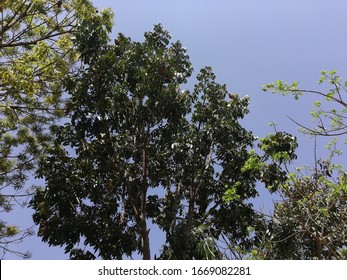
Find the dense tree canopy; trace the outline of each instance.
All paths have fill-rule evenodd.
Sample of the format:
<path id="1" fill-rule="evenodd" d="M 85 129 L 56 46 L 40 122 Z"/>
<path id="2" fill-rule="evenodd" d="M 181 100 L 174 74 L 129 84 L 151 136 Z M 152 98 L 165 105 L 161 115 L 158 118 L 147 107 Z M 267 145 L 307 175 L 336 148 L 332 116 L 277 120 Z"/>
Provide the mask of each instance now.
<path id="1" fill-rule="evenodd" d="M 89 1 L 83 0 L 60 1 L 52 0 L 48 1 L 38 0 L 5 0 L 0 2 L 1 25 L 0 34 L 0 189 L 0 211 L 10 211 L 14 202 L 23 203 L 20 198 L 29 194 L 30 190 L 24 187 L 31 170 L 35 167 L 36 160 L 50 141 L 48 126 L 64 115 L 63 87 L 61 81 L 67 74 L 73 71 L 73 66 L 79 58 L 73 43 L 77 26 L 84 20 L 89 20 L 96 16 L 96 10 Z M 6 251 L 11 251 L 9 244 L 22 239 L 28 232 L 4 221 L 0 221 L 0 247 Z M 111 24 L 111 12 L 106 12 L 99 16 L 109 27 Z M 21 252 L 16 252 L 25 257 Z"/>
<path id="2" fill-rule="evenodd" d="M 225 86 L 217 83 L 211 68 L 205 67 L 197 76 L 197 83 L 192 92 L 181 88 L 193 71 L 187 53 L 179 41 L 170 43 L 171 35 L 158 24 L 154 30 L 146 33 L 144 42 L 134 42 L 120 33 L 113 44 L 107 44 L 107 36 L 90 21 L 81 32 L 78 46 L 84 66 L 78 75 L 70 76 L 65 85 L 72 102 L 71 121 L 62 126 L 56 126 L 51 129 L 55 137 L 55 144 L 41 163 L 37 173 L 46 179 L 46 187 L 38 190 L 31 204 L 35 211 L 34 220 L 40 227 L 40 236 L 51 245 L 63 246 L 72 258 L 89 258 L 120 259 L 137 251 L 146 259 L 151 258 L 150 245 L 150 224 L 157 224 L 166 236 L 159 259 L 197 259 L 235 257 L 241 252 L 246 252 L 254 241 L 249 229 L 257 224 L 258 217 L 248 200 L 257 195 L 255 184 L 258 177 L 255 173 L 241 170 L 243 166 L 251 156 L 249 150 L 255 140 L 252 133 L 243 128 L 238 121 L 248 113 L 248 98 L 229 93 Z M 222 241 L 227 243 L 226 251 L 220 246 Z M 277 153 L 284 149 L 277 147 Z"/>

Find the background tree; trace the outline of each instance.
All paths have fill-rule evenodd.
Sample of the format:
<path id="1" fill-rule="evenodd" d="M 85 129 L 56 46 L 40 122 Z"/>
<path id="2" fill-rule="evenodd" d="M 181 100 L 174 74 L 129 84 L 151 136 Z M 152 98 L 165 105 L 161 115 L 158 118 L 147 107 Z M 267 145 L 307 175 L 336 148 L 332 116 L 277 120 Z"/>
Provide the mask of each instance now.
<path id="1" fill-rule="evenodd" d="M 335 155 L 339 155 L 343 152 L 337 148 L 338 138 L 334 138 L 327 146 L 331 155 L 326 159 L 317 159 L 317 145 L 315 140 L 315 167 L 298 168 L 295 172 L 287 172 L 287 178 L 284 183 L 280 184 L 278 189 L 283 198 L 282 202 L 275 203 L 274 217 L 265 220 L 266 225 L 263 231 L 259 231 L 262 242 L 260 248 L 254 250 L 253 255 L 258 258 L 275 259 L 347 259 L 346 249 L 347 241 L 347 199 L 347 189 L 346 174 L 341 164 L 336 164 L 334 159 Z M 314 136 L 338 136 L 343 137 L 346 133 L 346 126 L 345 122 L 346 104 L 344 100 L 347 82 L 343 83 L 341 77 L 337 76 L 335 71 L 328 72 L 322 70 L 322 75 L 319 81 L 320 84 L 326 81 L 333 87 L 326 92 L 314 90 L 299 89 L 297 82 L 290 84 L 279 81 L 265 86 L 264 91 L 269 90 L 283 94 L 293 94 L 297 100 L 302 94 L 313 94 L 324 98 L 325 102 L 321 100 L 316 100 L 311 114 L 317 125 L 311 128 L 296 122 L 300 127 L 302 132 Z"/>
<path id="2" fill-rule="evenodd" d="M 1 211 L 10 212 L 14 203 L 24 204 L 31 191 L 24 187 L 27 180 L 36 164 L 36 160 L 50 141 L 48 126 L 64 115 L 64 106 L 62 80 L 73 68 L 78 58 L 73 41 L 77 25 L 84 19 L 97 18 L 96 10 L 89 1 L 83 0 L 66 1 L 18 0 L 2 0 L 0 4 L 0 120 L 0 203 Z M 14 225 L 9 225 L 4 221 L 0 221 L 0 246 L 5 252 L 11 251 L 24 257 L 29 256 L 20 252 L 15 252 L 7 245 L 21 240 L 31 232 Z M 99 18 L 111 25 L 111 12 L 104 12 Z"/>
<path id="3" fill-rule="evenodd" d="M 63 246 L 72 259 L 92 259 L 98 257 L 105 259 L 120 259 L 137 251 L 146 259 L 151 258 L 150 245 L 150 224 L 157 224 L 167 237 L 158 259 L 202 259 L 230 257 L 236 258 L 241 250 L 251 249 L 254 240 L 248 229 L 259 219 L 248 200 L 257 195 L 255 184 L 257 177 L 251 172 L 242 172 L 241 168 L 251 156 L 249 152 L 254 140 L 252 133 L 243 128 L 238 121 L 248 113 L 248 98 L 229 93 L 225 86 L 217 83 L 210 67 L 200 70 L 194 91 L 182 90 L 181 86 L 192 73 L 192 68 L 185 50 L 179 42 L 170 43 L 171 35 L 159 25 L 155 26 L 154 31 L 145 33 L 145 42 L 134 42 L 120 33 L 113 44 L 108 44 L 107 32 L 92 21 L 85 21 L 77 35 L 78 47 L 85 69 L 66 80 L 64 85 L 71 96 L 72 108 L 70 121 L 64 125 L 51 127 L 56 141 L 40 164 L 37 175 L 46 179 L 46 187 L 37 191 L 31 203 L 35 211 L 34 222 L 40 225 L 40 234 L 46 243 L 56 246 Z M 227 242 L 230 246 L 224 250 L 221 242 Z M 235 245 L 242 249 L 233 251 Z"/>
<path id="4" fill-rule="evenodd" d="M 278 188 L 283 200 L 275 203 L 274 216 L 266 220 L 266 225 L 263 231 L 259 231 L 262 242 L 260 248 L 254 249 L 253 254 L 256 258 L 275 259 L 347 259 L 347 253 L 346 249 L 347 241 L 347 189 L 346 174 L 343 170 L 341 165 L 332 164 L 332 157 L 326 160 L 317 160 L 315 168 L 297 168 L 296 172 L 289 173 L 289 178 Z M 332 156 L 336 152 L 335 147 L 332 150 Z"/>
<path id="5" fill-rule="evenodd" d="M 308 127 L 293 119 L 294 122 L 299 125 L 303 133 L 315 136 L 344 136 L 347 132 L 347 125 L 345 121 L 347 109 L 347 102 L 346 98 L 347 88 L 347 80 L 343 81 L 341 77 L 337 75 L 335 70 L 328 72 L 323 70 L 319 79 L 319 84 L 324 85 L 331 85 L 327 90 L 317 90 L 303 89 L 299 88 L 299 82 L 295 81 L 291 84 L 278 80 L 273 83 L 267 84 L 263 87 L 263 91 L 270 91 L 273 93 L 278 93 L 284 95 L 293 95 L 297 101 L 302 95 L 311 96 L 316 96 L 318 98 L 314 103 L 314 107 L 311 111 L 312 121 L 317 124 L 313 128 Z"/>

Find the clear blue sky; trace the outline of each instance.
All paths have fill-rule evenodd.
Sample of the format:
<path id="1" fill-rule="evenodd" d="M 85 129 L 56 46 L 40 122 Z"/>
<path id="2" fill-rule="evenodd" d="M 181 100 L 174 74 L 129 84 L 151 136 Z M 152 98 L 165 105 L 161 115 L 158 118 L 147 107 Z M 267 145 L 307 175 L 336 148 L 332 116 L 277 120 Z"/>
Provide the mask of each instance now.
<path id="1" fill-rule="evenodd" d="M 154 24 L 161 23 L 173 36 L 173 40 L 180 40 L 187 49 L 196 72 L 206 65 L 212 66 L 220 83 L 226 83 L 230 91 L 243 95 L 249 95 L 251 99 L 250 113 L 243 123 L 246 128 L 253 131 L 255 135 L 262 137 L 273 131 L 267 124 L 273 121 L 278 122 L 278 130 L 284 130 L 299 136 L 299 157 L 297 165 L 313 164 L 313 142 L 298 134 L 297 127 L 286 117 L 288 115 L 303 123 L 310 124 L 309 112 L 313 99 L 309 96 L 295 102 L 290 96 L 284 97 L 261 92 L 262 85 L 279 79 L 290 82 L 297 79 L 304 88 L 319 89 L 317 82 L 321 70 L 337 69 L 340 76 L 347 77 L 347 0 L 222 0 L 93 0 L 94 4 L 100 8 L 111 7 L 115 14 L 114 38 L 119 31 L 135 40 L 142 41 L 144 32 L 151 30 Z M 62 248 L 54 248 L 42 243 L 36 235 L 15 247 L 19 250 L 29 250 L 32 254 L 32 259 L 66 259 Z M 8 222 L 25 226 L 31 225 L 31 212 L 24 208 L 8 214 Z M 257 202 L 266 206 L 272 203 L 267 198 Z M 17 259 L 13 255 L 7 254 L 5 259 Z M 194 76 L 187 87 L 191 87 L 195 83 Z M 160 244 L 152 244 L 152 251 L 156 250 Z"/>

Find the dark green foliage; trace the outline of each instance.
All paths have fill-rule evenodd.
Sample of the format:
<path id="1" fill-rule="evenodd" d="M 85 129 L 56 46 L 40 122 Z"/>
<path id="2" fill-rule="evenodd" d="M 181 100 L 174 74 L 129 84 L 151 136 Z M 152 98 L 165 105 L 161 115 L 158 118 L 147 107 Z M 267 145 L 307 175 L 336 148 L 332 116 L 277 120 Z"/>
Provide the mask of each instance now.
<path id="1" fill-rule="evenodd" d="M 295 137 L 285 132 L 278 132 L 275 127 L 275 134 L 270 134 L 266 137 L 260 139 L 258 146 L 262 152 L 262 155 L 258 154 L 253 150 L 250 151 L 250 156 L 242 168 L 242 172 L 251 176 L 264 183 L 266 188 L 271 192 L 276 192 L 282 183 L 286 181 L 288 177 L 288 164 L 297 158 L 295 151 L 298 146 L 297 141 Z"/>
<path id="2" fill-rule="evenodd" d="M 0 191 L 0 211 L 10 212 L 16 203 L 23 206 L 32 192 L 26 184 L 28 180 L 33 174 L 38 159 L 44 152 L 51 140 L 49 126 L 59 120 L 64 114 L 63 86 L 62 81 L 69 73 L 73 72 L 78 56 L 73 43 L 74 34 L 78 25 L 89 15 L 111 24 L 109 11 L 103 12 L 101 16 L 97 16 L 91 3 L 87 0 L 67 0 L 63 1 L 49 0 L 3 0 L 0 4 L 0 21 L 1 25 L 0 36 Z M 20 228 L 0 222 L 0 247 L 4 252 L 9 251 L 26 258 L 27 254 L 10 250 L 11 243 L 17 243 L 33 231 Z M 7 235 L 7 229 L 15 227 L 17 234 Z"/>
<path id="3" fill-rule="evenodd" d="M 248 250 L 254 240 L 249 234 L 249 227 L 256 224 L 258 217 L 247 200 L 258 195 L 255 187 L 256 177 L 241 170 L 250 156 L 249 151 L 255 138 L 238 123 L 247 114 L 248 98 L 229 94 L 225 86 L 217 83 L 210 67 L 201 70 L 197 77 L 198 82 L 192 92 L 180 89 L 192 73 L 192 68 L 185 50 L 179 42 L 170 43 L 171 35 L 158 24 L 153 31 L 145 33 L 145 42 L 134 42 L 120 33 L 113 44 L 106 44 L 105 30 L 90 23 L 87 35 L 82 32 L 79 47 L 85 65 L 78 76 L 71 76 L 65 84 L 71 98 L 71 121 L 64 125 L 51 128 L 56 142 L 40 165 L 38 175 L 46 180 L 46 188 L 38 191 L 31 203 L 35 210 L 34 221 L 42 226 L 40 233 L 44 241 L 51 245 L 64 246 L 72 258 L 87 258 L 120 259 L 137 251 L 147 260 L 151 257 L 149 246 L 150 238 L 148 221 L 156 225 L 166 234 L 166 241 L 163 245 L 159 259 L 219 259 L 233 254 L 233 246 L 237 245 L 240 250 Z M 82 242 L 92 248 L 84 252 L 78 249 Z M 219 247 L 222 240 L 228 243 L 226 252 Z M 90 42 L 89 34 L 98 34 L 94 42 Z M 229 189 L 235 196 L 226 198 L 226 193 Z"/>

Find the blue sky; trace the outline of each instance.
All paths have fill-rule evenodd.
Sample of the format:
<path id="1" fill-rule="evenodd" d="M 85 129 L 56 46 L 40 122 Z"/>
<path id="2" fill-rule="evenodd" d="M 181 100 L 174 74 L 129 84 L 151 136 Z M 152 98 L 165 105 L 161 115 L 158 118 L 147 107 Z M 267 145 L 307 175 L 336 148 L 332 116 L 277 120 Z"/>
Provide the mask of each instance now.
<path id="1" fill-rule="evenodd" d="M 339 75 L 347 78 L 347 16 L 347 0 L 261 0 L 122 0 L 93 0 L 94 4 L 100 8 L 111 7 L 115 14 L 114 38 L 119 31 L 136 41 L 142 41 L 144 32 L 151 30 L 156 23 L 161 23 L 172 35 L 174 40 L 180 40 L 187 49 L 196 74 L 201 67 L 212 66 L 218 82 L 227 84 L 228 90 L 243 95 L 250 95 L 250 113 L 242 124 L 261 138 L 274 130 L 267 124 L 273 121 L 278 123 L 278 129 L 297 135 L 299 140 L 298 161 L 296 165 L 313 164 L 313 140 L 298 134 L 296 125 L 288 119 L 288 115 L 305 124 L 310 124 L 310 111 L 314 97 L 308 96 L 296 101 L 291 96 L 284 97 L 261 92 L 262 85 L 279 79 L 290 82 L 296 80 L 300 81 L 301 87 L 308 89 L 320 89 L 317 82 L 322 69 L 337 69 Z M 14 248 L 20 250 L 29 250 L 32 254 L 32 259 L 66 259 L 62 248 L 49 247 L 38 239 L 35 231 L 35 236 L 27 239 Z M 7 215 L 9 221 L 24 227 L 32 225 L 30 211 L 26 209 L 19 209 Z M 258 203 L 266 208 L 273 203 L 267 198 L 262 198 Z M 323 148 L 326 138 L 319 141 L 319 153 L 325 153 Z M 193 76 L 186 88 L 191 88 L 195 81 Z M 7 254 L 5 259 L 17 259 L 14 255 Z M 154 245 L 154 250 L 159 247 Z"/>

